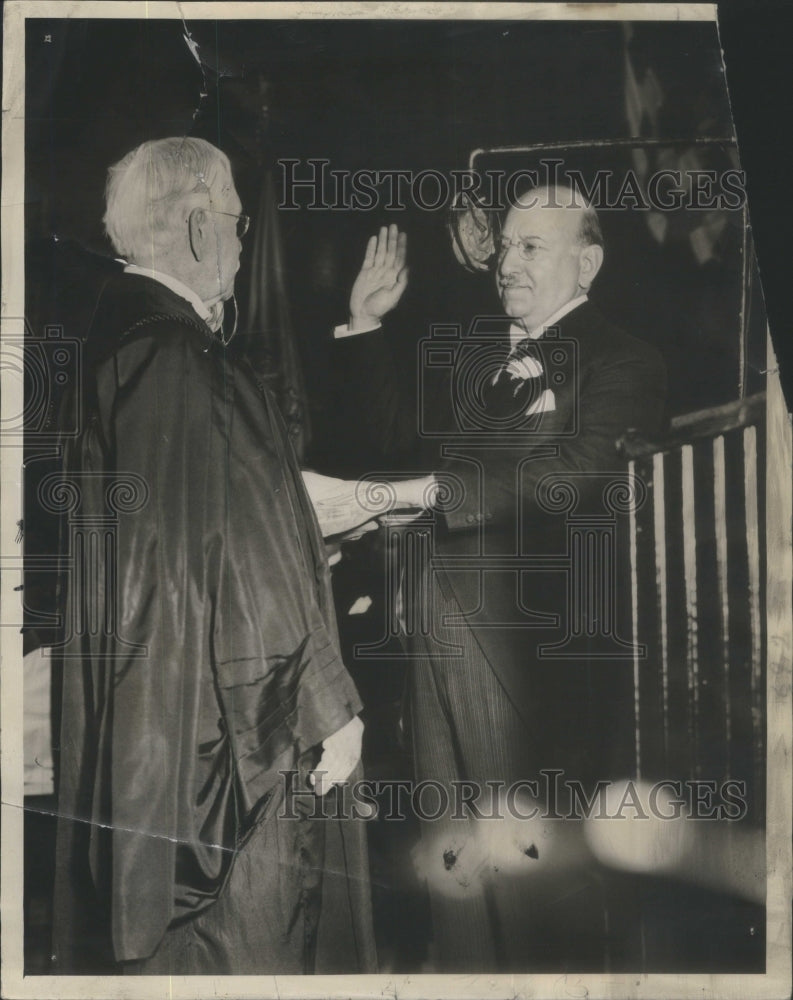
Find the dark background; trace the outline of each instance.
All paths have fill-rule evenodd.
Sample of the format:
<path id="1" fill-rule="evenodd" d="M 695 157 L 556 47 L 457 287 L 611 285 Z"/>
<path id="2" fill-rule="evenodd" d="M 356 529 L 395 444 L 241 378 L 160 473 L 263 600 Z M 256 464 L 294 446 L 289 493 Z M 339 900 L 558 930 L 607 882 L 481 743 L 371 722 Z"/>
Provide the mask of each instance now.
<path id="1" fill-rule="evenodd" d="M 787 172 L 793 72 L 789 55 L 789 41 L 793 27 L 793 10 L 787 0 L 724 0 L 718 4 L 719 36 L 724 52 L 733 118 L 739 141 L 742 165 L 746 172 L 752 220 L 769 318 L 789 407 L 793 396 L 793 341 L 786 335 L 789 245 L 792 222 Z M 123 77 L 127 82 L 127 94 L 110 105 L 108 117 L 121 123 L 130 107 L 139 125 L 145 126 L 145 110 L 140 106 L 141 80 L 134 72 Z M 70 179 L 78 189 L 85 186 L 84 167 L 73 157 L 61 157 L 52 170 L 68 177 L 70 167 L 78 175 Z M 163 117 L 176 97 L 155 86 L 148 99 L 163 103 Z M 96 92 L 97 86 L 84 65 L 77 68 L 87 92 Z M 118 69 L 117 53 L 107 50 L 106 68 Z M 491 94 L 497 92 L 492 79 L 483 79 L 483 84 Z M 112 119 L 100 131 L 113 130 Z M 187 98 L 188 104 L 195 88 L 190 84 Z M 317 107 L 316 118 L 323 118 L 323 108 Z M 50 82 L 54 81 L 55 68 L 50 67 Z M 151 69 L 144 62 L 140 70 Z"/>
<path id="2" fill-rule="evenodd" d="M 26 235 L 28 242 L 28 316 L 37 334 L 46 322 L 70 324 L 61 265 L 37 249 L 54 235 L 107 255 L 111 251 L 101 229 L 105 168 L 144 138 L 187 133 L 204 136 L 229 153 L 245 209 L 257 220 L 263 174 L 271 170 L 277 197 L 283 176 L 277 161 L 293 157 L 304 175 L 310 157 L 325 157 L 334 169 L 450 170 L 465 167 L 472 148 L 534 141 L 613 140 L 630 134 L 625 115 L 623 25 L 612 22 L 475 22 L 191 21 L 187 27 L 198 45 L 201 67 L 187 50 L 180 21 L 88 21 L 74 18 L 27 23 Z M 501 312 L 491 277 L 466 275 L 451 255 L 445 210 L 421 211 L 409 202 L 402 211 L 308 210 L 277 213 L 282 240 L 285 293 L 305 383 L 312 442 L 306 457 L 316 466 L 339 475 L 357 473 L 348 463 L 350 429 L 341 417 L 345 397 L 334 377 L 330 327 L 345 318 L 347 297 L 368 235 L 383 223 L 396 222 L 410 234 L 411 282 L 395 320 L 397 362 L 405 365 L 405 385 L 415 383 L 415 344 L 436 323 L 467 323 L 474 314 Z M 658 345 L 674 375 L 669 388 L 671 415 L 725 403 L 737 397 L 741 220 L 732 214 L 716 262 L 698 267 L 684 237 L 657 247 L 638 213 L 606 213 L 607 262 L 593 294 L 606 313 L 629 331 Z M 657 121 L 642 125 L 641 135 L 669 139 L 732 135 L 717 33 L 712 23 L 635 23 L 629 51 L 639 77 L 650 66 L 664 95 Z M 746 393 L 764 387 L 765 349 L 762 303 L 753 294 Z M 254 356 L 266 339 L 250 321 L 250 288 L 259 280 L 249 247 L 238 284 L 243 329 L 254 328 L 245 348 Z M 603 152 L 602 163 L 623 172 L 631 158 Z M 278 344 L 265 346 L 266 364 L 279 368 Z M 677 221 L 684 231 L 699 219 Z"/>
<path id="3" fill-rule="evenodd" d="M 788 53 L 793 24 L 793 7 L 784 0 L 734 0 L 718 4 L 720 38 L 723 47 L 728 87 L 743 169 L 746 173 L 749 205 L 769 321 L 789 410 L 793 404 L 793 340 L 787 330 L 789 321 L 790 237 L 793 221 L 791 210 L 789 170 L 793 113 L 793 64 Z"/>

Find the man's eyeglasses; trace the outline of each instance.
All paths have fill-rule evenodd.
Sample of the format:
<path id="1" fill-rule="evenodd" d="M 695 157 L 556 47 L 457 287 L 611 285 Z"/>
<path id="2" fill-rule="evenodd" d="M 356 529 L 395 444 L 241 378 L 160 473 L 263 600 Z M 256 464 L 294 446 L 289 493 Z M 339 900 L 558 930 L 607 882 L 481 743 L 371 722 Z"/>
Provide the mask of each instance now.
<path id="1" fill-rule="evenodd" d="M 218 214 L 234 218 L 237 220 L 236 229 L 236 234 L 239 239 L 242 239 L 247 232 L 250 225 L 250 217 L 245 214 L 238 214 L 225 212 L 213 209 L 206 209 L 214 214 Z"/>
<path id="2" fill-rule="evenodd" d="M 505 235 L 500 235 L 496 240 L 496 246 L 499 257 L 503 257 L 511 247 L 515 247 L 518 251 L 520 258 L 526 261 L 530 261 L 534 259 L 539 248 L 536 243 L 531 240 L 513 240 Z"/>

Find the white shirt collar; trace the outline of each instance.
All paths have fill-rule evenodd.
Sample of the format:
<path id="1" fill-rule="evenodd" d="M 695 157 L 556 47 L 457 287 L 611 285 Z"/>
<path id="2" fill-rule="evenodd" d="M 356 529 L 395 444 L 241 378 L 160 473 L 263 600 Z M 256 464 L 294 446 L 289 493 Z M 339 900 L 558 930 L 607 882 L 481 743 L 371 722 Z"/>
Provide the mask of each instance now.
<path id="1" fill-rule="evenodd" d="M 528 332 L 518 324 L 511 324 L 509 330 L 510 346 L 513 350 L 517 344 L 528 337 L 535 339 L 539 339 L 549 327 L 553 326 L 567 314 L 589 299 L 587 294 L 582 294 L 570 300 L 538 326 Z"/>
<path id="2" fill-rule="evenodd" d="M 145 268 L 132 264 L 126 264 L 124 268 L 125 273 L 129 273 L 147 277 L 160 283 L 188 302 L 194 309 L 201 319 L 209 323 L 212 317 L 211 311 L 194 291 L 178 279 L 166 273 L 157 270 Z"/>

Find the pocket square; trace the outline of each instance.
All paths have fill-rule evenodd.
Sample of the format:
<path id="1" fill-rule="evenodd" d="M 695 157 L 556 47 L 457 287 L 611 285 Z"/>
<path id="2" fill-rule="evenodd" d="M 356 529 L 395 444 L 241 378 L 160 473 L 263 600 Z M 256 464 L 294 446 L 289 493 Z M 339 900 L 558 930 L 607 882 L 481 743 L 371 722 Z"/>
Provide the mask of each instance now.
<path id="1" fill-rule="evenodd" d="M 542 365 L 537 358 L 529 356 L 519 357 L 509 361 L 506 367 L 508 374 L 514 378 L 525 380 L 525 379 L 534 378 L 541 376 L 544 370 Z"/>
<path id="2" fill-rule="evenodd" d="M 554 392 L 550 389 L 545 389 L 539 397 L 529 407 L 526 411 L 526 416 L 531 416 L 540 413 L 552 412 L 556 409 L 555 397 Z"/>

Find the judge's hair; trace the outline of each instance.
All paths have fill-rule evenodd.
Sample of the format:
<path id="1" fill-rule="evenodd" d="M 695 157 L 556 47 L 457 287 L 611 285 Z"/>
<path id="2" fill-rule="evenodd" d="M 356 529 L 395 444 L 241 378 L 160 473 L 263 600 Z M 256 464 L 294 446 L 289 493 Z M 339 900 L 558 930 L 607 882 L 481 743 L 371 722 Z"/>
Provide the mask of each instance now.
<path id="1" fill-rule="evenodd" d="M 217 192 L 232 183 L 230 162 L 223 152 L 205 140 L 185 137 L 173 137 L 142 143 L 109 168 L 105 192 L 106 210 L 104 218 L 105 229 L 116 251 L 129 262 L 151 260 L 154 251 L 168 244 L 177 226 L 183 224 L 184 200 L 194 194 Z M 197 198 L 196 208 L 203 202 Z"/>

